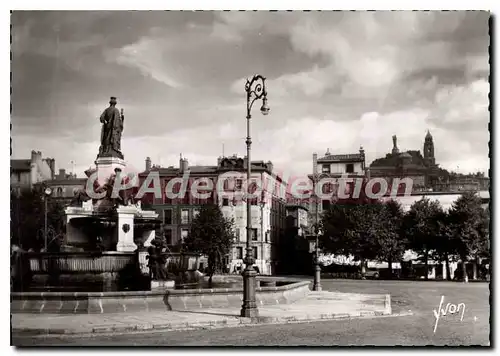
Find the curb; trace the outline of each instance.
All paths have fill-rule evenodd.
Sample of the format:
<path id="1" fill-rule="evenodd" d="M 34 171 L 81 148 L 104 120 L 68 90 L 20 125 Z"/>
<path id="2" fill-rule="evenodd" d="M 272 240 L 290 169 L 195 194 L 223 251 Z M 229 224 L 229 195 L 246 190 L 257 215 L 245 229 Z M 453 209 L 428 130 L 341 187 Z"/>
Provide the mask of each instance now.
<path id="1" fill-rule="evenodd" d="M 413 313 L 391 314 L 384 312 L 359 312 L 355 313 L 346 313 L 326 314 L 297 316 L 281 317 L 271 317 L 261 316 L 253 318 L 235 317 L 236 319 L 214 320 L 203 322 L 190 322 L 172 323 L 150 324 L 151 323 L 128 325 L 117 325 L 74 329 L 70 330 L 57 328 L 50 329 L 46 328 L 34 328 L 30 329 L 16 328 L 12 328 L 12 334 L 16 334 L 16 336 L 30 336 L 34 337 L 41 336 L 77 336 L 116 333 L 128 333 L 154 331 L 165 331 L 188 330 L 205 329 L 231 327 L 237 327 L 253 325 L 300 323 L 331 320 L 341 320 L 363 318 L 386 317 L 393 317 L 407 315 L 413 315 Z"/>

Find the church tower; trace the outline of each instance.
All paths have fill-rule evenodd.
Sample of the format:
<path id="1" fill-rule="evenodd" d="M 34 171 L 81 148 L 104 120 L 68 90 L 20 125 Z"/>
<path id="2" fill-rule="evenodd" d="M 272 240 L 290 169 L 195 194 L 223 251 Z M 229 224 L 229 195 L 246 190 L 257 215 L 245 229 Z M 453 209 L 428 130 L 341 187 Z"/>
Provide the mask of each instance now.
<path id="1" fill-rule="evenodd" d="M 424 159 L 427 165 L 430 166 L 435 165 L 434 149 L 433 138 L 428 129 L 428 131 L 425 137 L 423 152 L 424 150 Z"/>

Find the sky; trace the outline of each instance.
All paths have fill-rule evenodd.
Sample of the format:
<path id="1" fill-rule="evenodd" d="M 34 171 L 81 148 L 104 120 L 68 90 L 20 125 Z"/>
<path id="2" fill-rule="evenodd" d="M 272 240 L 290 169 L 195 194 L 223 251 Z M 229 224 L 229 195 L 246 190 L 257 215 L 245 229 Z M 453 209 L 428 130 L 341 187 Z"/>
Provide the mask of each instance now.
<path id="1" fill-rule="evenodd" d="M 116 96 L 125 114 L 122 150 L 128 165 L 142 172 L 148 155 L 154 164 L 178 166 L 180 153 L 193 165 L 214 165 L 221 154 L 245 156 L 246 112 L 245 80 L 255 74 L 265 75 L 270 113 L 266 116 L 260 115 L 258 102 L 252 112 L 252 160 L 272 161 L 276 170 L 290 176 L 312 173 L 312 153 L 323 155 L 328 149 L 333 154 L 357 153 L 363 145 L 368 163 L 392 150 L 392 135 L 397 135 L 399 150 L 422 150 L 427 129 L 433 134 L 436 161 L 441 167 L 463 173 L 489 169 L 488 146 L 489 99 L 488 12 L 190 12 L 46 12 L 13 12 L 12 17 L 12 158 L 29 158 L 31 150 L 41 151 L 44 157 L 55 158 L 57 167 L 72 171 L 72 160 L 79 176 L 94 163 L 99 148 L 100 128 L 99 115 L 108 106 L 109 96 Z"/>

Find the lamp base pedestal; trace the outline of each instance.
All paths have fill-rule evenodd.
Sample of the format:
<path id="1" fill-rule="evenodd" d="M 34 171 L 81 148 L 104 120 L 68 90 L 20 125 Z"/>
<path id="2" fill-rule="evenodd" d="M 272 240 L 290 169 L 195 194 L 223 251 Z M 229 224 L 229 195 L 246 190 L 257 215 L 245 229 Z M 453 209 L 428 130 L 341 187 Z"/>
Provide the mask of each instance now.
<path id="1" fill-rule="evenodd" d="M 320 279 L 321 279 L 320 275 L 321 271 L 321 268 L 319 264 L 316 264 L 315 266 L 314 279 L 313 287 L 313 291 L 320 291 L 322 290 L 321 283 Z"/>
<path id="2" fill-rule="evenodd" d="M 243 272 L 243 303 L 240 315 L 242 317 L 258 317 L 259 314 L 256 302 L 256 278 L 257 272 L 251 267 L 247 267 Z"/>

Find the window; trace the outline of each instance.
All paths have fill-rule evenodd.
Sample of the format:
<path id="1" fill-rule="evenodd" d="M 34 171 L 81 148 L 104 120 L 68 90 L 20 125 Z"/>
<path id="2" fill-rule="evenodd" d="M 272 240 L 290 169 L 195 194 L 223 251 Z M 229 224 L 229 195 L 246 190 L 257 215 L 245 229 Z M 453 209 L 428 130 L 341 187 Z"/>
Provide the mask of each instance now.
<path id="1" fill-rule="evenodd" d="M 258 241 L 257 229 L 256 228 L 252 228 L 251 231 L 252 242 L 253 241 Z"/>
<path id="2" fill-rule="evenodd" d="M 189 230 L 187 229 L 181 229 L 181 241 L 183 241 L 187 238 L 189 234 Z"/>
<path id="3" fill-rule="evenodd" d="M 200 209 L 194 209 L 193 212 L 193 218 L 195 218 L 199 215 L 200 211 Z"/>
<path id="4" fill-rule="evenodd" d="M 182 209 L 181 212 L 181 224 L 189 224 L 189 209 Z"/>
<path id="5" fill-rule="evenodd" d="M 165 240 L 167 245 L 172 245 L 172 230 L 170 229 L 165 229 L 164 232 Z"/>
<path id="6" fill-rule="evenodd" d="M 241 247 L 236 247 L 236 259 L 243 259 L 243 248 Z"/>
<path id="7" fill-rule="evenodd" d="M 63 197 L 63 189 L 62 187 L 58 187 L 57 190 L 57 195 L 55 196 Z"/>
<path id="8" fill-rule="evenodd" d="M 258 259 L 258 248 L 259 247 L 256 246 L 252 247 L 253 251 L 253 257 L 256 259 Z"/>
<path id="9" fill-rule="evenodd" d="M 173 224 L 172 223 L 172 210 L 170 209 L 166 209 L 163 211 L 164 217 L 164 224 L 169 225 Z"/>
<path id="10" fill-rule="evenodd" d="M 346 164 L 346 173 L 354 173 L 354 164 Z"/>
<path id="11" fill-rule="evenodd" d="M 323 200 L 322 203 L 322 210 L 328 210 L 330 207 L 330 202 L 331 204 L 330 200 Z"/>
<path id="12" fill-rule="evenodd" d="M 236 229 L 235 234 L 237 242 L 238 241 L 240 241 L 240 229 L 238 229 L 240 228 Z"/>
<path id="13" fill-rule="evenodd" d="M 237 179 L 235 185 L 235 189 L 238 190 L 242 189 L 243 180 L 241 179 Z"/>
<path id="14" fill-rule="evenodd" d="M 269 242 L 269 236 L 270 232 L 268 231 L 266 231 L 265 234 L 265 242 Z"/>
<path id="15" fill-rule="evenodd" d="M 222 201 L 222 205 L 224 206 L 228 206 L 229 204 L 229 199 L 227 198 L 223 198 Z"/>
<path id="16" fill-rule="evenodd" d="M 322 166 L 322 173 L 330 173 L 330 165 L 325 165 L 327 164 L 323 165 Z"/>

